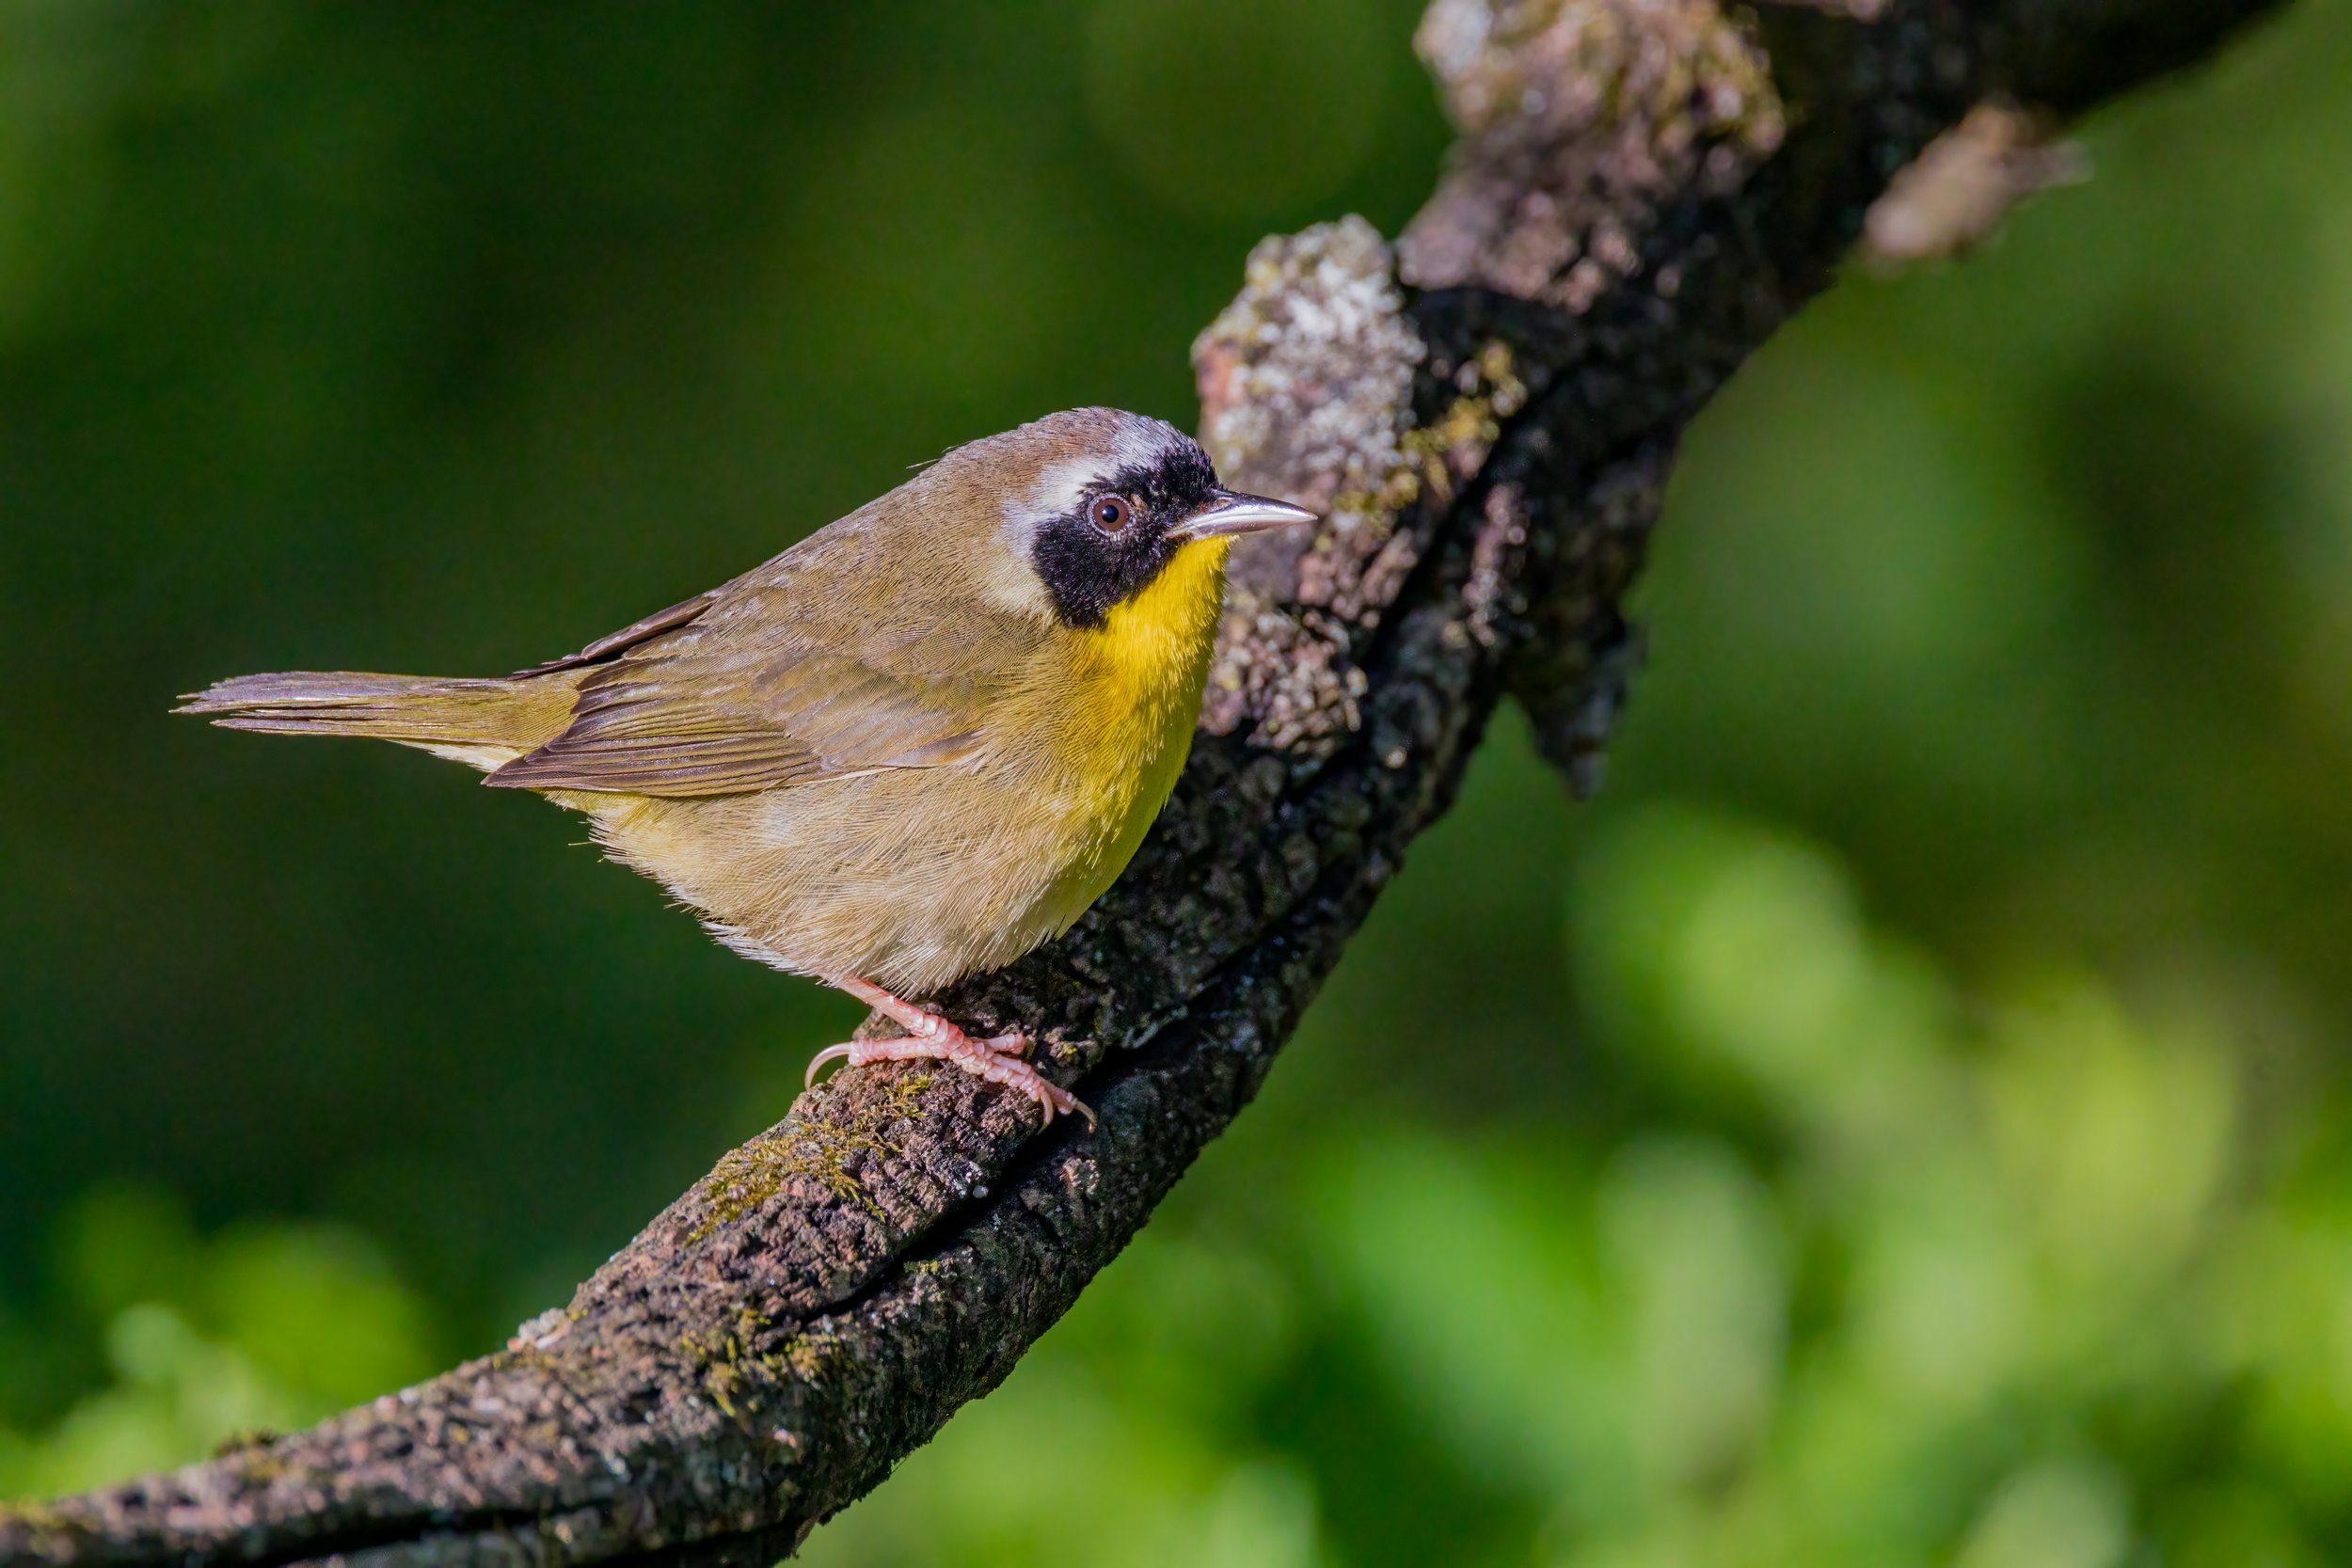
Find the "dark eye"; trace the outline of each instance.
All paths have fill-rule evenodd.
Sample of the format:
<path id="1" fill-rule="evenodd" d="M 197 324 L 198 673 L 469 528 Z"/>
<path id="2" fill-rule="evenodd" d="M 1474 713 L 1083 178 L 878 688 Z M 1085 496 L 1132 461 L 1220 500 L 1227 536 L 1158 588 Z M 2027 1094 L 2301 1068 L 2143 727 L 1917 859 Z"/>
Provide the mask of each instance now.
<path id="1" fill-rule="evenodd" d="M 1133 507 L 1125 498 L 1116 495 L 1102 495 L 1089 501 L 1087 511 L 1088 519 L 1102 532 L 1115 535 L 1124 531 L 1133 520 Z"/>

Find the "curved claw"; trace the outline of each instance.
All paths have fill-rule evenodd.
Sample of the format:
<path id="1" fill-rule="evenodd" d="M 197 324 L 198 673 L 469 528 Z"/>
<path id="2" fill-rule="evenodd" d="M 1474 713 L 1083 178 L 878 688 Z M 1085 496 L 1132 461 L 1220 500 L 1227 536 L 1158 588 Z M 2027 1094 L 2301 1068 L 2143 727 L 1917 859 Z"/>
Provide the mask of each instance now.
<path id="1" fill-rule="evenodd" d="M 815 1054 L 807 1064 L 803 1084 L 804 1090 L 813 1087 L 820 1068 L 827 1062 L 837 1059 L 848 1060 L 854 1049 L 853 1044 L 846 1043 L 829 1047 Z"/>
<path id="2" fill-rule="evenodd" d="M 1090 1133 L 1098 1130 L 1098 1122 L 1094 1112 L 1084 1102 L 1054 1085 L 1046 1085 L 1046 1088 L 1059 1101 L 1059 1110 L 1083 1116 L 1087 1121 Z M 1053 1117 L 1053 1109 L 1049 1105 L 1044 1117 L 1045 1124 L 1050 1126 Z"/>

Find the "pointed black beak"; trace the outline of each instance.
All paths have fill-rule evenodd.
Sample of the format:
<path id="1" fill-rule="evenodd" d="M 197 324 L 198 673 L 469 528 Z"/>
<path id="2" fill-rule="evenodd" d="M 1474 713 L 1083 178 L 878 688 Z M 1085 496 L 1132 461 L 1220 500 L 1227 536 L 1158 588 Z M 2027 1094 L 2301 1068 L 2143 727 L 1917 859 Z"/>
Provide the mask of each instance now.
<path id="1" fill-rule="evenodd" d="M 1315 513 L 1267 498 L 1219 490 L 1211 502 L 1168 531 L 1168 537 L 1180 544 L 1201 539 L 1240 535 L 1317 520 Z"/>

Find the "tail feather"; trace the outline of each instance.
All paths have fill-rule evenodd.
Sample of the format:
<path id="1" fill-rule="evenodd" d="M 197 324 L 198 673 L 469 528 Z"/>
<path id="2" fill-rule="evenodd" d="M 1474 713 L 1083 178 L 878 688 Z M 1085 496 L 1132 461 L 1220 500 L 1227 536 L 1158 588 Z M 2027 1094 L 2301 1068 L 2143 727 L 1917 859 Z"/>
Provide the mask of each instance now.
<path id="1" fill-rule="evenodd" d="M 184 697 L 175 712 L 202 716 L 223 727 L 271 734 L 358 736 L 417 746 L 487 770 L 548 740 L 567 723 L 577 677 L 569 674 L 523 678 L 437 678 L 345 672 L 288 672 L 235 677 Z"/>

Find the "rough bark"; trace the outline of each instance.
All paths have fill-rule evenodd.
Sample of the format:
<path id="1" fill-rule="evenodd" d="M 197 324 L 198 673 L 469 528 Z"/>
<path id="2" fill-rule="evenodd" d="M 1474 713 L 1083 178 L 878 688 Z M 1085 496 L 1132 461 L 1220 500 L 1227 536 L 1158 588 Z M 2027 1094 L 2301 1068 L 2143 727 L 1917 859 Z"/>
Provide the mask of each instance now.
<path id="1" fill-rule="evenodd" d="M 720 1164 L 510 1348 L 299 1433 L 234 1449 L 207 1464 L 61 1501 L 0 1509 L 0 1563 L 470 1564 L 647 1560 L 755 1563 L 781 1556 L 1008 1372 L 1247 1101 L 1411 840 L 1445 808 L 1494 702 L 1516 691 L 1573 781 L 1589 787 L 1635 652 L 1622 611 L 1683 425 L 1746 354 L 1828 278 L 1886 181 L 1981 99 L 2065 113 L 2203 54 L 2266 0 L 1813 0 L 1725 10 L 1711 0 L 1435 0 L 1418 40 L 1462 137 L 1439 189 L 1393 248 L 1359 219 L 1265 242 L 1249 258 L 1244 293 L 1195 345 L 1206 440 L 1230 483 L 1313 504 L 1329 518 L 1311 542 L 1267 543 L 1240 555 L 1202 735 L 1177 796 L 1121 884 L 1060 943 L 945 999 L 966 1021 L 1041 1034 L 1045 1063 L 1098 1107 L 1099 1132 L 1063 1121 L 1041 1138 L 1029 1105 L 958 1073 L 898 1064 L 837 1076 Z"/>

